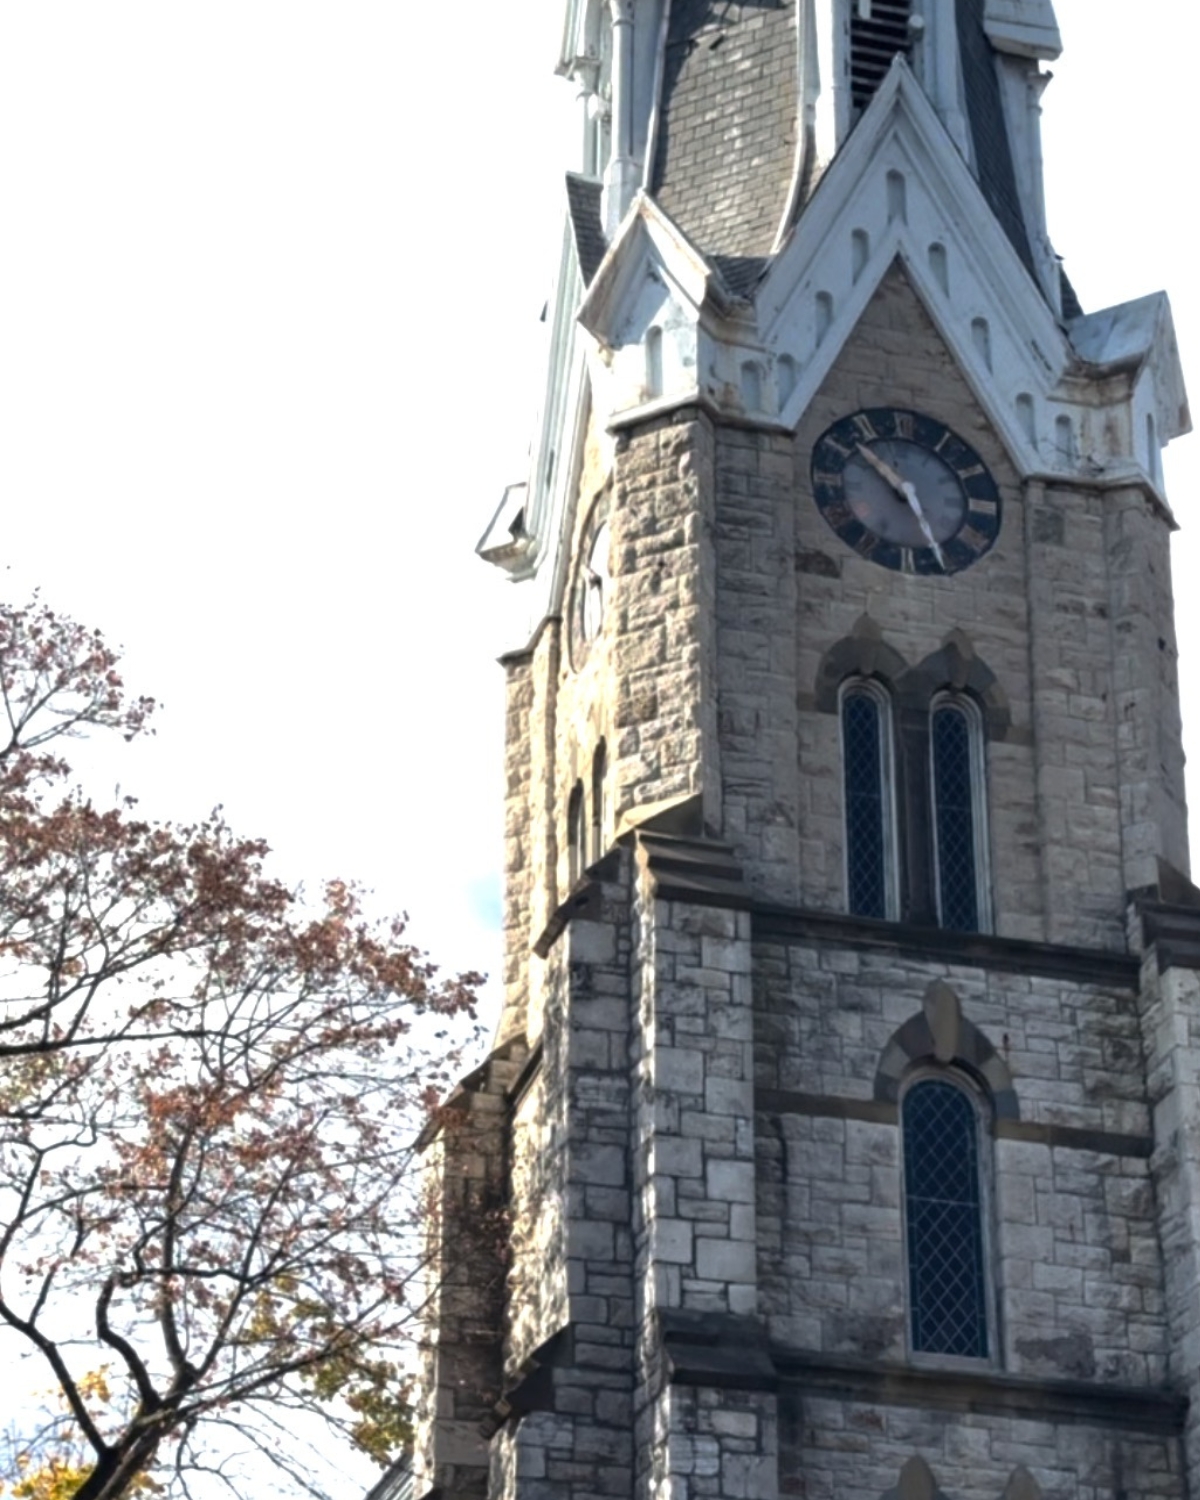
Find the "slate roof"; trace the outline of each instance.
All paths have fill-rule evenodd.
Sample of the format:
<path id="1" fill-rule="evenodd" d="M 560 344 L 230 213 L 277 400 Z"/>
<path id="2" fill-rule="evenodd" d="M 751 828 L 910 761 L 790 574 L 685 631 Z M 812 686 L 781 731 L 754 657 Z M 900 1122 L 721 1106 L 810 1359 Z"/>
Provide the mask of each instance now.
<path id="1" fill-rule="evenodd" d="M 576 252 L 585 286 L 590 284 L 607 250 L 601 214 L 602 185 L 599 181 L 573 173 L 566 173 L 566 182 L 568 205 Z"/>
<path id="2" fill-rule="evenodd" d="M 796 0 L 673 0 L 666 45 L 657 144 L 651 189 L 655 199 L 699 249 L 711 257 L 762 258 L 770 252 L 786 207 L 796 152 L 798 77 Z"/>

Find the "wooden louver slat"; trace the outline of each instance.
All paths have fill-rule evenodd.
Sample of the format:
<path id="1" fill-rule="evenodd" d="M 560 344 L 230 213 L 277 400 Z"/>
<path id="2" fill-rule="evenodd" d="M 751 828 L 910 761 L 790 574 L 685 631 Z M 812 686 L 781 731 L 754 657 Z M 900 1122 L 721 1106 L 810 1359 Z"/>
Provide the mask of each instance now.
<path id="1" fill-rule="evenodd" d="M 851 85 L 852 101 L 856 111 L 866 107 L 886 74 L 896 53 L 909 54 L 911 42 L 909 27 L 911 0 L 872 0 L 869 19 L 861 15 L 856 5 L 851 16 Z"/>

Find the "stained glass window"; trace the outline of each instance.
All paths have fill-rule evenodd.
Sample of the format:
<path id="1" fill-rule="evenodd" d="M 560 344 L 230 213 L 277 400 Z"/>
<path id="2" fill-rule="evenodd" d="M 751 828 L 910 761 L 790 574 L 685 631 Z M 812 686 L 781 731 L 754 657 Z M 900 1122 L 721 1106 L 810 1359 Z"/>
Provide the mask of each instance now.
<path id="1" fill-rule="evenodd" d="M 986 892 L 982 889 L 981 862 L 983 828 L 977 722 L 967 705 L 945 701 L 934 709 L 931 728 L 938 907 L 942 927 L 958 931 L 979 932 L 985 928 Z"/>
<path id="2" fill-rule="evenodd" d="M 889 731 L 888 718 L 882 697 L 867 688 L 853 688 L 845 693 L 842 704 L 843 764 L 848 907 L 852 914 L 885 919 L 891 915 L 889 893 L 890 756 L 886 736 Z"/>
<path id="3" fill-rule="evenodd" d="M 948 1082 L 932 1080 L 917 1083 L 906 1093 L 902 1109 L 911 1333 L 913 1351 L 982 1358 L 988 1355 L 988 1344 L 977 1118 L 974 1106 L 964 1090 Z"/>

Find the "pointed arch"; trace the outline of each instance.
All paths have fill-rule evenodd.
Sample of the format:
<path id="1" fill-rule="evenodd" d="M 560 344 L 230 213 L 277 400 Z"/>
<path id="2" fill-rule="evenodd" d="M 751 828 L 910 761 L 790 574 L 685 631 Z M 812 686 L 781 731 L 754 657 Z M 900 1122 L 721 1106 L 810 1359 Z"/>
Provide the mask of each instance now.
<path id="1" fill-rule="evenodd" d="M 1002 741 L 1008 738 L 1012 727 L 1012 715 L 1007 696 L 995 673 L 975 651 L 974 643 L 964 631 L 956 630 L 949 635 L 941 647 L 903 674 L 896 682 L 897 698 L 907 706 L 927 708 L 939 692 L 970 695 L 977 702 L 982 718 L 983 731 L 988 740 Z"/>
<path id="2" fill-rule="evenodd" d="M 1020 1119 L 1019 1101 L 1010 1069 L 986 1035 L 963 1015 L 957 991 L 939 979 L 928 986 L 922 1009 L 896 1030 L 882 1050 L 874 1081 L 874 1099 L 898 1105 L 905 1076 L 919 1065 L 957 1066 L 974 1078 L 984 1087 L 995 1119 Z"/>
<path id="3" fill-rule="evenodd" d="M 815 706 L 819 712 L 834 713 L 839 712 L 841 685 L 850 677 L 877 678 L 889 686 L 902 680 L 909 667 L 903 656 L 884 640 L 878 626 L 868 616 L 863 616 L 855 626 L 852 634 L 835 643 L 823 655 L 818 666 L 814 692 Z"/>

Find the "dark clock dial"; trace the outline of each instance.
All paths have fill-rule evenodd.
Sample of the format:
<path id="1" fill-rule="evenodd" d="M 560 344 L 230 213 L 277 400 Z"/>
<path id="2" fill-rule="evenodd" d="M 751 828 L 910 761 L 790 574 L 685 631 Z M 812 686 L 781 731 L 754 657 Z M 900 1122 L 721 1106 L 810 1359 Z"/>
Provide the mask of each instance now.
<path id="1" fill-rule="evenodd" d="M 813 496 L 826 522 L 851 548 L 870 561 L 893 569 L 924 574 L 954 573 L 968 566 L 989 551 L 999 532 L 1002 509 L 998 490 L 985 464 L 973 448 L 937 419 L 903 409 L 875 408 L 850 414 L 830 427 L 815 444 L 812 462 Z"/>

